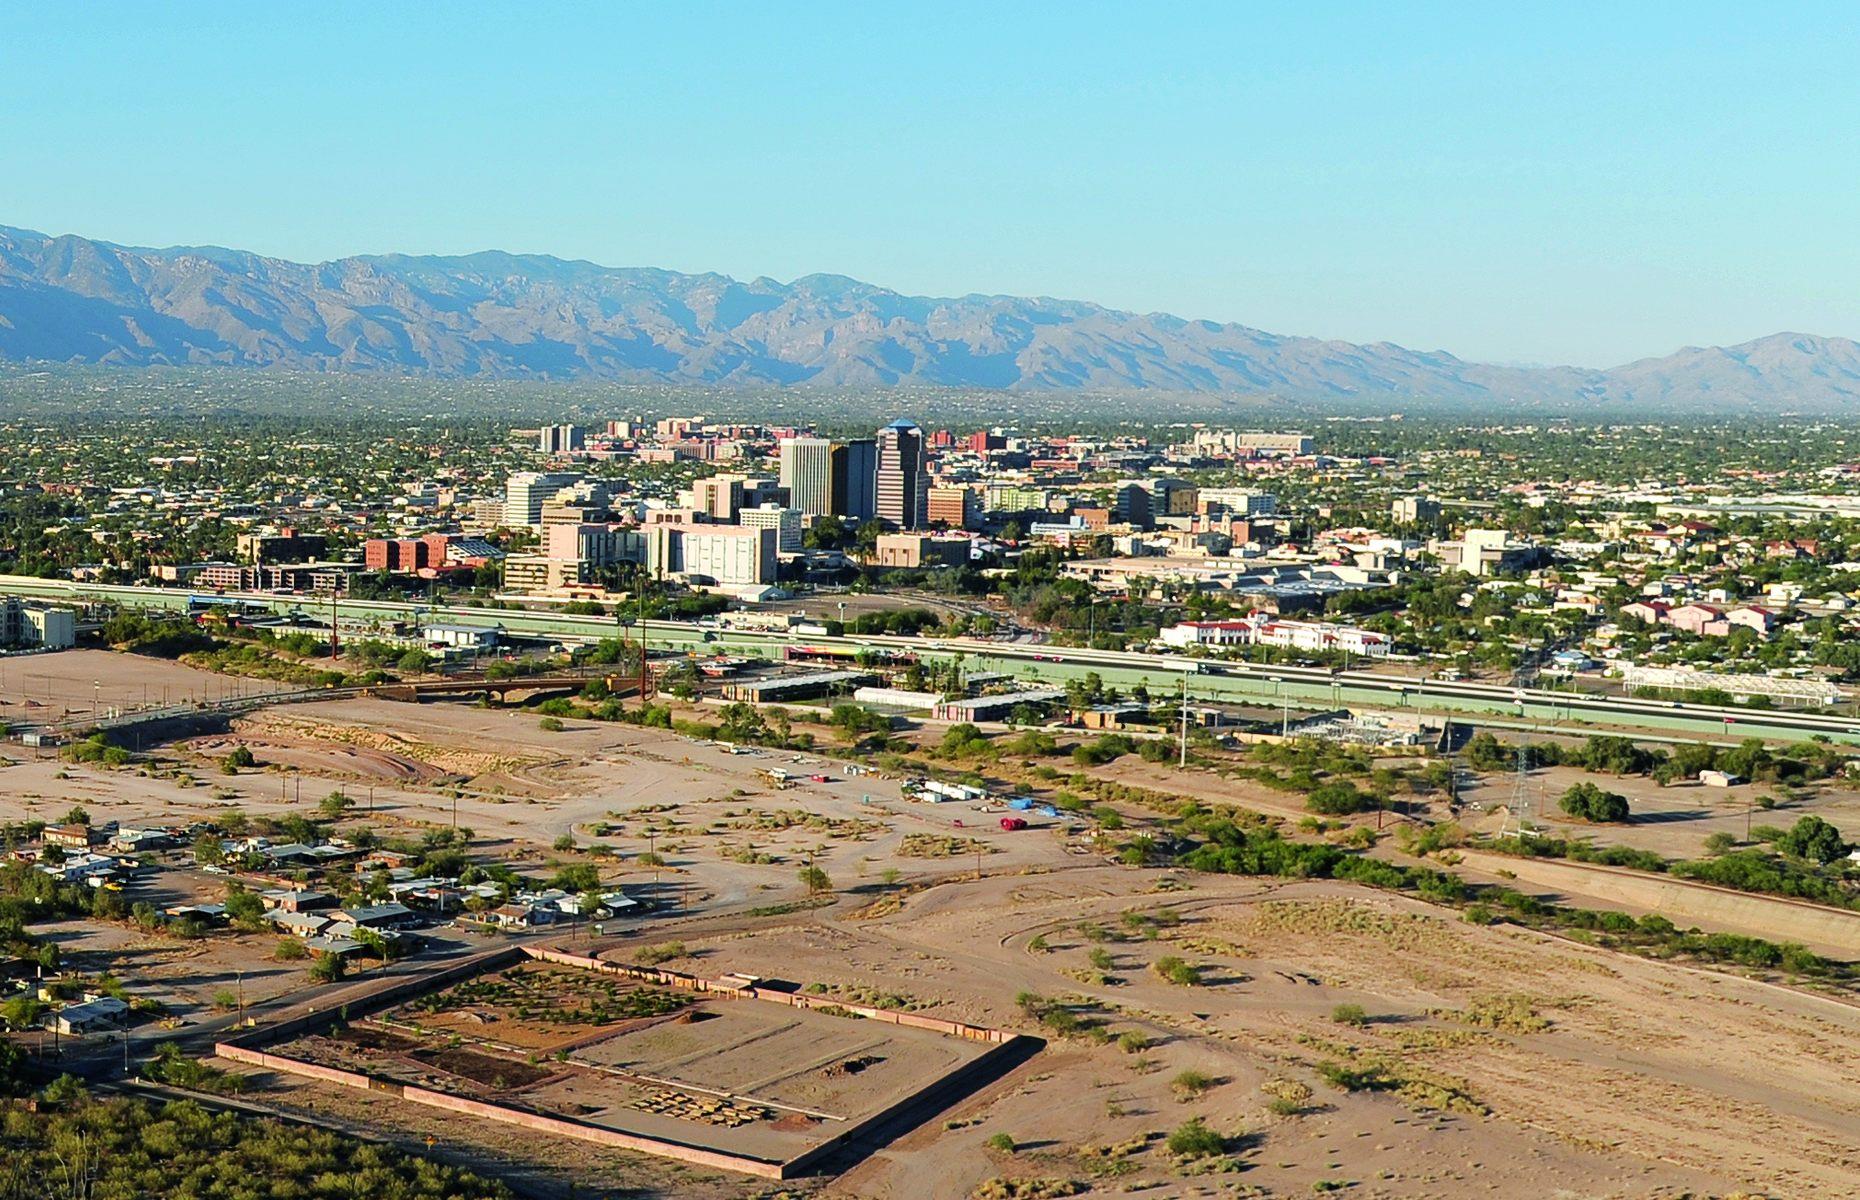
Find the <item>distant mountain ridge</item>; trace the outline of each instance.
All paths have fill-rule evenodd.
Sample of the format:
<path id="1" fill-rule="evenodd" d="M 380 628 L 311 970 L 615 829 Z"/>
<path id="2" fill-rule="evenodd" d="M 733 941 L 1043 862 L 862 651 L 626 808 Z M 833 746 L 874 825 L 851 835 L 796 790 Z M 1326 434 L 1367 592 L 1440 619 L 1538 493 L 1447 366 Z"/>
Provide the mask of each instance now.
<path id="1" fill-rule="evenodd" d="M 1239 325 L 1116 311 L 1086 302 L 1004 296 L 913 297 L 836 275 L 810 275 L 787 284 L 491 251 L 452 257 L 382 255 L 306 265 L 218 247 L 133 248 L 0 226 L 0 359 L 126 365 L 196 364 L 469 378 L 586 379 L 693 385 L 870 388 L 916 385 L 979 389 L 1130 391 L 1272 395 L 1311 400 L 1365 400 L 1780 408 L 1841 408 L 1860 398 L 1860 346 L 1851 340 L 1785 333 L 1730 347 L 1693 348 L 1607 370 L 1481 365 L 1441 352 L 1271 334 Z"/>

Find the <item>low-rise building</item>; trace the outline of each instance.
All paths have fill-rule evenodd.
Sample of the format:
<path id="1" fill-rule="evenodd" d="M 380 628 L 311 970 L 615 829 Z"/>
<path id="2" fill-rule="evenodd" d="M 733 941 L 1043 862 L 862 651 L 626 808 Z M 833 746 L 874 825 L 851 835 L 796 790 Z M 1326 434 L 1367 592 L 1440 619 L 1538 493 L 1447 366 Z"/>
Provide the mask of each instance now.
<path id="1" fill-rule="evenodd" d="M 1353 627 L 1320 622 L 1289 621 L 1257 613 L 1241 620 L 1184 622 L 1160 632 L 1158 642 L 1174 648 L 1262 645 L 1316 652 L 1340 652 L 1374 658 L 1387 657 L 1392 641 L 1385 635 Z"/>
<path id="2" fill-rule="evenodd" d="M 73 647 L 76 639 L 76 614 L 72 610 L 29 602 L 10 596 L 0 598 L 0 648 L 14 648 L 56 650 Z"/>

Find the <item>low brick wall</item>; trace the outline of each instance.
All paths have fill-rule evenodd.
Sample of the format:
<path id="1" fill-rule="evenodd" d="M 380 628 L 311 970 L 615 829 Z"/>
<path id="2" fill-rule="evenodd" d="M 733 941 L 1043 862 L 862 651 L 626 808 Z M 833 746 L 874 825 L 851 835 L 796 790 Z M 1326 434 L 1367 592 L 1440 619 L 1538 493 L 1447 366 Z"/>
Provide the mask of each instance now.
<path id="1" fill-rule="evenodd" d="M 220 1046 L 257 1048 L 320 1032 L 339 1021 L 358 1018 L 391 1006 L 409 997 L 440 989 L 458 981 L 503 968 L 522 960 L 524 956 L 520 948 L 511 945 L 426 974 L 411 974 L 354 1001 L 335 1004 L 292 1018 L 272 1023 L 226 1039 Z"/>
<path id="2" fill-rule="evenodd" d="M 217 1057 L 359 1090 L 375 1090 L 376 1082 L 366 1075 L 323 1066 L 247 1048 L 230 1042 L 216 1044 L 215 1051 Z"/>
<path id="3" fill-rule="evenodd" d="M 546 1133 L 659 1156 L 692 1164 L 774 1179 L 787 1178 L 787 1163 L 731 1154 L 514 1109 L 407 1085 L 399 1092 L 408 1101 Z"/>
<path id="4" fill-rule="evenodd" d="M 216 1054 L 225 1059 L 338 1086 L 386 1094 L 408 1102 L 546 1133 L 659 1156 L 697 1165 L 774 1179 L 786 1178 L 786 1163 L 730 1154 L 619 1131 L 479 1101 L 272 1054 L 229 1043 L 216 1045 Z"/>

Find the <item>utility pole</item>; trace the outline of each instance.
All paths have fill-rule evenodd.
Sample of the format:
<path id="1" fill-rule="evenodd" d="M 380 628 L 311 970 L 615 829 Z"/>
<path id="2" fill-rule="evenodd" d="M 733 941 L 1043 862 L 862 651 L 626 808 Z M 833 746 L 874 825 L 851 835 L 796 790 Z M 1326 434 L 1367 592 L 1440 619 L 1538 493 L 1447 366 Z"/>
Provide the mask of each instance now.
<path id="1" fill-rule="evenodd" d="M 1185 768 L 1187 764 L 1187 742 L 1189 714 L 1188 709 L 1188 672 L 1185 668 L 1182 681 L 1181 724 L 1179 755 L 1179 766 Z"/>
<path id="2" fill-rule="evenodd" d="M 648 663 L 648 656 L 646 622 L 646 593 L 649 582 L 649 575 L 643 571 L 639 575 L 638 617 L 637 621 L 639 664 L 639 676 L 638 689 L 642 706 L 651 695 L 651 681 Z"/>

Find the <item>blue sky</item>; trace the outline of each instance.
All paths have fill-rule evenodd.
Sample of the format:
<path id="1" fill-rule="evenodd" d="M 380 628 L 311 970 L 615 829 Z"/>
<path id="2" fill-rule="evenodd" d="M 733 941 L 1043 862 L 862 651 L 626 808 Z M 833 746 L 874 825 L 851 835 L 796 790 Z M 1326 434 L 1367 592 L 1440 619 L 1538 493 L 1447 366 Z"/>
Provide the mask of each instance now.
<path id="1" fill-rule="evenodd" d="M 1059 296 L 1350 340 L 1385 339 L 1485 360 L 1599 365 L 1785 330 L 1860 336 L 1859 6 L 1251 4 L 897 4 L 45 3 L 0 1 L 0 223 L 137 244 L 221 243 L 302 260 L 390 250 L 449 253 L 489 247 L 746 277 L 838 272 L 915 293 L 999 292 Z"/>

